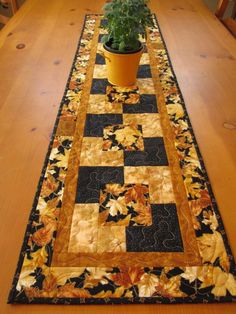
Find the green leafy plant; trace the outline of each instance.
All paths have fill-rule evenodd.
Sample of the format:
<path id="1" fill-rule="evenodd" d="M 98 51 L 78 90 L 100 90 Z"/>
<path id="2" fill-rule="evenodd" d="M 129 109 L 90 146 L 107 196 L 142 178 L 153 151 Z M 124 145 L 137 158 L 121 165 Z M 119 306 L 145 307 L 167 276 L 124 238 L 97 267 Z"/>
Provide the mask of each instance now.
<path id="1" fill-rule="evenodd" d="M 147 5 L 148 0 L 113 0 L 112 2 L 108 3 L 104 6 L 104 16 L 107 21 L 103 28 L 108 31 L 108 35 L 104 35 L 102 39 L 102 43 L 109 43 L 110 47 L 115 50 L 122 52 L 137 50 L 140 46 L 139 38 L 145 36 L 145 28 L 148 26 L 153 26 L 153 21 L 151 12 Z"/>

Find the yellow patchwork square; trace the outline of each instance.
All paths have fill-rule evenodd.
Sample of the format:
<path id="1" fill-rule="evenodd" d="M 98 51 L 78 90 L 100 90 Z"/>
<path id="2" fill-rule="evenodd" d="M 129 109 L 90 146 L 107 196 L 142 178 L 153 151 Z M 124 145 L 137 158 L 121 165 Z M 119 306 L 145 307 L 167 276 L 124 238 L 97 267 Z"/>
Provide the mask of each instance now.
<path id="1" fill-rule="evenodd" d="M 150 61 L 148 53 L 143 53 L 141 57 L 140 64 L 141 65 L 151 64 L 150 63 Z"/>
<path id="2" fill-rule="evenodd" d="M 102 79 L 107 78 L 107 66 L 105 65 L 95 64 L 94 69 L 93 78 L 95 78 Z"/>
<path id="3" fill-rule="evenodd" d="M 74 212 L 72 219 L 71 229 L 68 252 L 82 252 L 86 253 L 91 252 L 97 252 L 97 242 L 98 238 L 97 234 L 98 224 L 99 204 L 75 204 Z"/>
<path id="4" fill-rule="evenodd" d="M 107 34 L 108 33 L 106 29 L 102 28 L 99 29 L 99 34 Z"/>
<path id="5" fill-rule="evenodd" d="M 123 123 L 125 124 L 134 123 L 138 124 L 142 126 L 143 137 L 162 137 L 163 135 L 161 126 L 160 121 L 160 115 L 157 113 L 145 113 L 141 114 L 123 114 Z"/>
<path id="6" fill-rule="evenodd" d="M 167 166 L 148 166 L 147 169 L 148 167 L 149 186 L 150 202 L 153 204 L 160 204 L 175 203 L 175 199 L 173 189 L 170 168 Z"/>
<path id="7" fill-rule="evenodd" d="M 100 227 L 98 230 L 98 238 L 97 249 L 97 253 L 114 252 L 126 252 L 126 239 L 125 226 L 103 226 L 105 227 Z"/>
<path id="8" fill-rule="evenodd" d="M 103 54 L 104 50 L 103 45 L 103 43 L 98 43 L 97 48 L 97 53 Z"/>
<path id="9" fill-rule="evenodd" d="M 81 152 L 80 159 L 80 166 L 123 166 L 124 164 L 124 154 L 122 150 L 116 151 L 104 151 L 102 150 L 103 144 L 103 138 L 95 137 L 84 137 L 83 139 Z"/>
<path id="10" fill-rule="evenodd" d="M 148 186 L 149 182 L 149 176 L 147 167 L 145 166 L 134 167 L 130 166 L 125 166 L 124 169 L 124 180 L 125 184 L 147 184 Z"/>
<path id="11" fill-rule="evenodd" d="M 91 94 L 89 98 L 89 102 L 88 106 L 87 113 L 96 114 L 115 113 L 121 113 L 123 112 L 122 105 L 121 103 L 111 103 L 106 101 L 106 95 L 94 94 L 96 95 Z"/>
<path id="12" fill-rule="evenodd" d="M 160 204 L 175 203 L 175 199 L 173 189 L 170 168 L 167 166 L 143 166 L 137 167 L 125 166 L 124 169 L 124 180 L 126 184 L 133 184 L 137 183 L 141 184 L 145 184 L 149 186 L 149 190 L 150 202 L 152 204 Z"/>
<path id="13" fill-rule="evenodd" d="M 141 79 L 137 79 L 137 84 L 139 88 L 140 94 L 155 94 L 155 90 L 154 85 L 152 78 L 139 78 Z"/>

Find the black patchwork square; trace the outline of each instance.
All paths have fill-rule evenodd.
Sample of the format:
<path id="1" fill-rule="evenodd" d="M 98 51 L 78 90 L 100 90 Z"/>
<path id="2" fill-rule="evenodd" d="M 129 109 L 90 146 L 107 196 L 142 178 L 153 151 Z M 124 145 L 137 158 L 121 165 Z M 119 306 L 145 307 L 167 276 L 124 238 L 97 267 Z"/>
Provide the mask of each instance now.
<path id="1" fill-rule="evenodd" d="M 87 137 L 103 137 L 103 130 L 106 126 L 115 124 L 121 124 L 123 123 L 123 119 L 122 114 L 86 114 L 86 119 L 84 131 L 84 136 Z"/>
<path id="2" fill-rule="evenodd" d="M 140 78 L 150 78 L 152 77 L 150 65 L 139 65 L 137 77 Z"/>
<path id="3" fill-rule="evenodd" d="M 79 171 L 77 189 L 76 198 L 75 203 L 99 203 L 100 193 L 100 188 L 109 183 L 124 184 L 124 167 L 88 167 L 80 166 Z"/>
<path id="4" fill-rule="evenodd" d="M 106 26 L 108 23 L 107 19 L 102 19 L 100 23 L 100 27 L 102 28 Z"/>
<path id="5" fill-rule="evenodd" d="M 155 95 L 153 94 L 141 94 L 140 97 L 140 102 L 137 104 L 131 105 L 133 104 L 123 104 L 123 112 L 126 113 L 158 113 L 157 100 Z"/>
<path id="6" fill-rule="evenodd" d="M 105 35 L 103 34 L 99 34 L 98 41 L 100 43 L 102 43 L 102 37 Z"/>
<path id="7" fill-rule="evenodd" d="M 94 78 L 92 81 L 91 92 L 89 93 L 94 94 L 106 94 L 106 88 L 109 84 L 110 85 L 107 79 L 100 79 Z"/>
<path id="8" fill-rule="evenodd" d="M 97 64 L 104 65 L 105 63 L 105 59 L 101 54 L 97 53 L 96 56 L 95 64 Z"/>
<path id="9" fill-rule="evenodd" d="M 168 166 L 168 161 L 164 144 L 163 138 L 161 137 L 157 137 L 153 138 L 144 138 L 144 151 L 125 151 L 124 154 L 124 162 L 125 166 Z"/>
<path id="10" fill-rule="evenodd" d="M 182 252 L 184 251 L 176 208 L 175 204 L 151 204 L 152 212 L 152 218 L 153 224 L 150 226 L 130 226 L 126 228 L 126 244 L 127 252 Z"/>

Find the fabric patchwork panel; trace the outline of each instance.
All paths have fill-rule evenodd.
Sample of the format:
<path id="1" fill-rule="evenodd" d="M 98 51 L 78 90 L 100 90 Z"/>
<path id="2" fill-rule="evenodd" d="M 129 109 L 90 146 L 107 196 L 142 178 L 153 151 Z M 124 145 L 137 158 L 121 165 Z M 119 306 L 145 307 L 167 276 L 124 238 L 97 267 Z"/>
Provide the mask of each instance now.
<path id="1" fill-rule="evenodd" d="M 175 203 L 175 199 L 173 189 L 171 175 L 170 168 L 166 166 L 150 167 L 151 166 L 147 167 L 147 171 L 149 179 L 149 186 L 151 203 L 160 203 L 164 204 L 169 203 Z"/>
<path id="2" fill-rule="evenodd" d="M 99 203 L 100 193 L 100 187 L 108 183 L 113 183 L 124 184 L 124 174 L 123 167 L 88 167 L 80 166 L 79 169 L 78 184 L 77 186 L 76 203 Z"/>
<path id="3" fill-rule="evenodd" d="M 139 88 L 140 94 L 155 94 L 155 90 L 154 85 L 152 78 L 138 78 L 137 80 L 137 84 Z"/>
<path id="4" fill-rule="evenodd" d="M 139 65 L 137 76 L 139 78 L 150 78 L 152 77 L 150 65 Z"/>
<path id="5" fill-rule="evenodd" d="M 168 166 L 125 166 L 124 169 L 124 179 L 126 184 L 137 183 L 141 183 L 149 185 L 150 202 L 154 204 L 158 203 L 161 204 L 175 203 L 175 197 L 174 195 L 172 181 L 170 169 Z"/>
<path id="6" fill-rule="evenodd" d="M 97 244 L 98 216 L 99 208 L 98 204 L 76 204 L 74 209 L 74 213 L 73 213 L 71 230 L 69 246 L 68 251 L 71 252 L 97 252 Z"/>
<path id="7" fill-rule="evenodd" d="M 94 68 L 94 72 L 93 75 L 94 79 L 106 79 L 107 77 L 107 69 L 106 65 L 98 65 L 96 64 Z"/>
<path id="8" fill-rule="evenodd" d="M 103 56 L 99 53 L 96 54 L 95 64 L 99 64 L 104 65 L 105 64 L 105 60 Z"/>
<path id="9" fill-rule="evenodd" d="M 92 81 L 91 92 L 91 94 L 105 94 L 106 92 L 106 88 L 109 84 L 107 79 L 103 78 L 105 79 L 94 78 Z"/>
<path id="10" fill-rule="evenodd" d="M 98 229 L 98 240 L 97 253 L 102 254 L 100 253 L 113 252 L 126 252 L 125 228 L 124 226 L 103 226 Z"/>
<path id="11" fill-rule="evenodd" d="M 160 115 L 157 113 L 144 113 L 140 114 L 123 114 L 123 118 L 124 124 L 127 124 L 134 123 L 142 125 L 143 136 L 146 137 L 162 137 L 163 135 L 160 120 Z"/>
<path id="12" fill-rule="evenodd" d="M 84 132 L 84 136 L 89 137 L 102 137 L 103 135 L 103 131 L 104 127 L 105 127 L 112 124 L 122 124 L 123 122 L 122 115 L 120 114 L 87 114 L 86 118 L 86 122 Z"/>
<path id="13" fill-rule="evenodd" d="M 116 151 L 105 151 L 102 149 L 103 145 L 103 140 L 102 138 L 90 137 L 84 137 L 83 139 L 80 158 L 80 166 L 123 166 L 124 164 L 124 157 L 123 152 L 122 150 Z"/>
<path id="14" fill-rule="evenodd" d="M 152 219 L 153 223 L 151 226 L 127 227 L 126 230 L 126 242 L 127 252 L 183 252 L 183 246 L 179 226 L 178 218 L 175 205 L 173 204 L 168 204 L 164 205 L 161 204 L 157 205 L 151 205 L 152 211 Z"/>
<path id="15" fill-rule="evenodd" d="M 124 180 L 126 184 L 138 183 L 139 184 L 145 184 L 149 185 L 149 181 L 150 177 L 149 175 L 148 168 L 145 166 L 136 166 L 138 167 L 132 166 L 125 166 L 124 169 Z"/>
<path id="16" fill-rule="evenodd" d="M 140 64 L 141 65 L 145 65 L 150 63 L 150 61 L 148 53 L 143 52 L 141 57 Z"/>
<path id="17" fill-rule="evenodd" d="M 163 166 L 168 165 L 168 162 L 164 144 L 163 139 L 164 138 L 144 138 L 144 148 L 145 148 L 144 152 L 142 151 L 125 151 L 124 154 L 124 160 L 125 166 Z"/>
<path id="18" fill-rule="evenodd" d="M 100 26 L 102 30 L 107 24 L 108 23 L 106 19 L 101 19 Z"/>
<path id="19" fill-rule="evenodd" d="M 149 113 L 158 113 L 156 96 L 151 94 L 142 94 L 141 93 L 139 102 L 136 104 L 132 104 L 132 106 L 127 104 L 123 104 L 123 112 L 126 113 Z"/>
<path id="20" fill-rule="evenodd" d="M 106 102 L 106 97 L 105 95 L 93 94 L 95 95 L 90 95 L 89 100 L 88 108 L 87 113 L 94 114 L 99 114 L 116 113 L 118 114 L 123 112 L 122 105 L 121 103 L 111 103 L 107 101 Z"/>

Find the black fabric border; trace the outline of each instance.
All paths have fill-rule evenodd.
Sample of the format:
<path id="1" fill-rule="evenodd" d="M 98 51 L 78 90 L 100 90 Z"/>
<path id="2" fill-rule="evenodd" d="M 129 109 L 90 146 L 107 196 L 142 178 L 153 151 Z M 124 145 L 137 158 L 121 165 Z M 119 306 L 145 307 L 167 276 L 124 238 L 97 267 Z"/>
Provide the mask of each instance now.
<path id="1" fill-rule="evenodd" d="M 76 49 L 75 54 L 69 74 L 62 99 L 60 103 L 58 111 L 54 125 L 53 130 L 48 147 L 46 156 L 44 161 L 36 191 L 36 193 L 33 202 L 32 208 L 29 216 L 24 238 L 19 257 L 15 274 L 14 275 L 11 290 L 9 294 L 7 303 L 13 303 L 16 291 L 16 287 L 18 279 L 18 275 L 17 275 L 21 268 L 23 262 L 26 249 L 27 242 L 30 234 L 31 226 L 33 220 L 34 212 L 36 209 L 45 174 L 48 164 L 50 155 L 55 137 L 61 114 L 63 106 L 69 86 L 69 85 L 75 65 L 78 56 L 82 37 L 84 32 L 85 26 L 87 19 L 91 16 L 98 15 L 96 14 L 86 14 L 83 23 L 81 32 L 78 43 Z"/>
<path id="2" fill-rule="evenodd" d="M 227 303 L 236 302 L 236 298 L 233 298 L 229 296 L 209 299 L 202 297 L 197 298 L 197 297 L 192 298 L 190 297 L 170 298 L 162 297 L 158 296 L 156 297 L 150 297 L 118 298 L 103 298 L 105 299 L 99 298 L 36 298 L 28 300 L 26 299 L 9 302 L 7 303 L 16 304 L 36 304 L 59 305 L 111 305 L 128 304 L 126 305 L 133 304 L 204 304 L 223 303 Z"/>
<path id="3" fill-rule="evenodd" d="M 190 304 L 213 303 L 217 303 L 236 302 L 236 297 L 227 296 L 223 297 L 210 297 L 210 299 L 205 298 L 201 295 L 196 294 L 193 298 L 189 297 L 183 298 L 150 297 L 118 298 L 47 298 L 19 299 L 16 295 L 16 287 L 18 280 L 19 273 L 21 269 L 24 258 L 27 243 L 30 232 L 34 214 L 38 201 L 44 177 L 48 163 L 59 120 L 66 95 L 72 74 L 78 55 L 81 41 L 84 31 L 86 21 L 91 16 L 101 16 L 101 14 L 86 14 L 84 20 L 83 25 L 73 61 L 63 96 L 61 101 L 50 141 L 38 184 L 30 215 L 28 221 L 23 241 L 15 274 L 13 278 L 12 287 L 9 294 L 7 304 L 49 304 L 53 305 L 57 304 L 72 305 L 91 305 L 126 304 Z M 195 137 L 190 119 L 188 115 L 184 99 L 177 80 L 170 58 L 169 53 L 160 28 L 156 15 L 153 15 L 158 26 L 162 41 L 165 48 L 171 70 L 179 93 L 186 118 L 189 124 L 189 129 L 192 136 L 194 144 L 206 181 L 207 187 L 212 200 L 215 213 L 218 215 L 217 219 L 219 223 L 220 230 L 225 232 L 222 235 L 227 253 L 229 256 L 231 265 L 230 270 L 232 274 L 236 275 L 236 270 L 235 263 L 222 220 L 210 183 L 202 157 Z"/>

